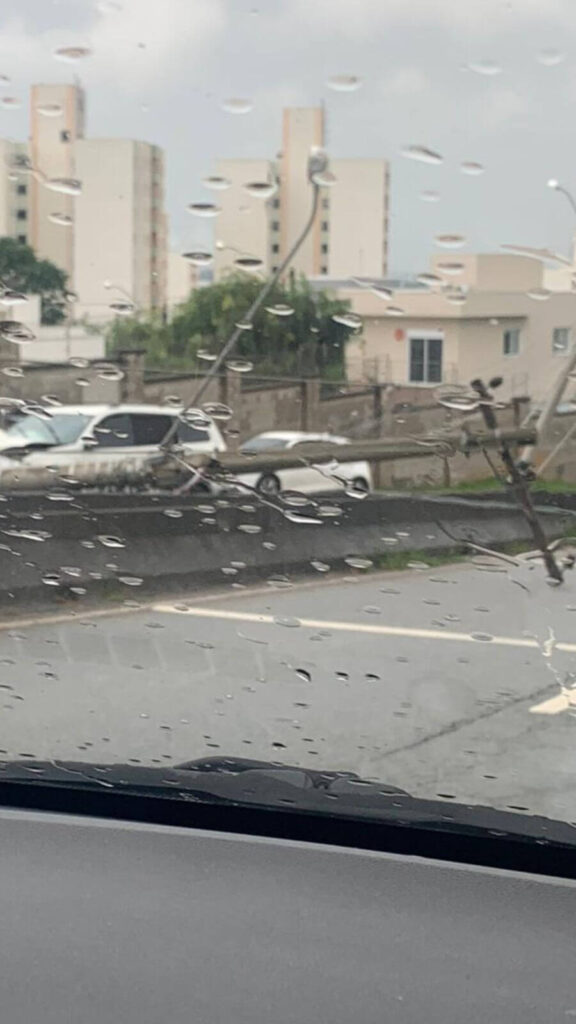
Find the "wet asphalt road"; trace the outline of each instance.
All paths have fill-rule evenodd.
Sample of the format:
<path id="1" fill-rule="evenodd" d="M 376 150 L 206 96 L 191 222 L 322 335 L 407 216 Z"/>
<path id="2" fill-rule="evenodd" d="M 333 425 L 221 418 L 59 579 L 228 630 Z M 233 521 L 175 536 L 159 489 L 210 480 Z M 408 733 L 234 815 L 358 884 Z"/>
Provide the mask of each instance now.
<path id="1" fill-rule="evenodd" d="M 5 623 L 0 631 L 0 746 L 3 759 L 20 757 L 169 764 L 204 756 L 242 756 L 322 768 L 353 770 L 421 795 L 511 807 L 576 820 L 576 723 L 571 703 L 571 671 L 576 672 L 576 580 L 551 590 L 539 569 L 492 573 L 461 565 L 437 569 L 417 568 L 401 573 L 368 574 L 358 570 L 343 578 L 327 574 L 290 588 L 275 585 L 243 589 L 150 604 Z"/>

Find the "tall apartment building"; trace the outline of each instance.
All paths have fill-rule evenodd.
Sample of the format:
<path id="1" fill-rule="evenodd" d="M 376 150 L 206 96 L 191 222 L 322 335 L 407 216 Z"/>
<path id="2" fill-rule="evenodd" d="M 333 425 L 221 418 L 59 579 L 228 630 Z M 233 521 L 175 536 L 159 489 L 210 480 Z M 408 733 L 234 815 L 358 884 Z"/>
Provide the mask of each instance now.
<path id="1" fill-rule="evenodd" d="M 217 166 L 217 174 L 231 181 L 231 188 L 216 194 L 222 211 L 217 220 L 218 245 L 215 256 L 215 276 L 219 278 L 232 268 L 239 251 L 260 257 L 267 272 L 276 269 L 301 231 L 309 215 L 311 200 L 311 190 L 307 175 L 308 158 L 313 147 L 325 146 L 325 114 L 323 108 L 289 108 L 283 114 L 282 149 L 276 161 L 258 160 L 221 160 Z M 389 186 L 389 166 L 384 159 L 335 159 L 330 161 L 330 168 L 336 179 L 334 184 L 321 190 L 320 209 L 313 228 L 293 263 L 294 269 L 310 277 L 345 278 L 351 276 L 384 277 L 387 271 Z M 255 181 L 278 181 L 278 191 L 267 200 L 250 195 L 245 186 Z"/>
<path id="2" fill-rule="evenodd" d="M 30 137 L 28 144 L 0 139 L 0 159 L 7 165 L 8 175 L 0 175 L 0 233 L 30 244 L 39 257 L 50 259 L 68 273 L 70 288 L 79 296 L 73 315 L 99 320 L 115 315 L 109 308 L 112 299 L 126 292 L 141 309 L 162 308 L 166 303 L 167 229 L 164 208 L 164 162 L 162 149 L 147 143 L 123 139 L 85 139 L 85 96 L 80 85 L 34 85 L 31 90 Z M 79 179 L 82 193 L 74 196 L 45 187 L 48 179 Z"/>

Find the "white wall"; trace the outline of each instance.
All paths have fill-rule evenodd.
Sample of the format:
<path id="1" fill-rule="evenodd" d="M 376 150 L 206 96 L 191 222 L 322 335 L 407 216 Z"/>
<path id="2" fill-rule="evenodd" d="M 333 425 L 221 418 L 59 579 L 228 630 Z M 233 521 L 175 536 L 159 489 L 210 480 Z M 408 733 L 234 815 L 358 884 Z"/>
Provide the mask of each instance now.
<path id="1" fill-rule="evenodd" d="M 331 168 L 336 177 L 336 183 L 327 190 L 325 194 L 329 202 L 328 218 L 330 227 L 327 235 L 322 235 L 321 241 L 328 244 L 329 252 L 327 261 L 321 256 L 321 261 L 327 262 L 329 274 L 336 279 L 352 275 L 382 278 L 386 273 L 386 264 L 388 221 L 388 177 L 386 161 L 377 159 L 346 159 L 331 161 Z M 321 221 L 327 218 L 321 210 Z"/>
<path id="2" fill-rule="evenodd" d="M 206 190 L 205 201 L 212 202 L 221 207 L 221 212 L 214 220 L 214 244 L 218 241 L 231 248 L 220 249 L 214 247 L 214 276 L 217 281 L 228 271 L 236 269 L 232 266 L 239 253 L 257 257 L 263 260 L 263 272 L 269 271 L 268 221 L 269 213 L 266 201 L 248 194 L 242 186 L 253 181 L 268 181 L 270 172 L 270 161 L 259 159 L 219 160 L 216 167 L 216 174 L 231 181 L 231 187 L 224 191 Z M 191 215 L 192 224 L 188 232 L 190 243 L 186 247 L 188 251 L 196 249 L 204 250 L 208 247 L 201 241 L 195 242 L 195 228 L 200 238 L 200 224 L 195 216 Z"/>

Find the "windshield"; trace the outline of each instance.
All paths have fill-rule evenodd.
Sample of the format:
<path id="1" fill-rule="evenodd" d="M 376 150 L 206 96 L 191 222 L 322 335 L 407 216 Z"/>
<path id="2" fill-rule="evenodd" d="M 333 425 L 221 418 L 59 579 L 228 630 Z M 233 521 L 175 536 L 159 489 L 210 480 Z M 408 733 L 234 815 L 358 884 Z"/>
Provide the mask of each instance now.
<path id="1" fill-rule="evenodd" d="M 79 414 L 64 414 L 52 413 L 46 418 L 39 418 L 36 414 L 20 415 L 4 427 L 3 447 L 8 447 L 13 443 L 24 441 L 28 444 L 47 444 L 51 445 L 70 444 L 79 439 L 90 420 L 90 416 Z"/>
<path id="2" fill-rule="evenodd" d="M 0 465 L 0 763 L 32 761 L 169 770 L 198 759 L 234 759 L 356 776 L 416 797 L 490 808 L 576 821 L 576 257 L 576 171 L 570 114 L 576 79 L 576 5 L 570 0 L 176 0 L 6 0 L 0 46 L 0 400 L 4 449 L 26 442 L 32 447 Z"/>
<path id="3" fill-rule="evenodd" d="M 255 452 L 269 450 L 281 450 L 289 447 L 290 441 L 284 438 L 272 437 L 254 437 L 243 443 L 242 448 L 243 452 Z"/>

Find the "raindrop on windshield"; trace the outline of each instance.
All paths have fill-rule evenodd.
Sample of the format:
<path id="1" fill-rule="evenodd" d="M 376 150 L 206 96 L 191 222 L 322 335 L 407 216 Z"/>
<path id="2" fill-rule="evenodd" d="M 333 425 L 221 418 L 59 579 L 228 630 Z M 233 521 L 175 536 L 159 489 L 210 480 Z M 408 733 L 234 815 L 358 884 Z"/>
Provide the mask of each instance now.
<path id="1" fill-rule="evenodd" d="M 485 170 L 484 166 L 480 163 L 468 161 L 461 163 L 460 168 L 463 173 L 470 176 L 478 176 L 483 174 Z"/>
<path id="2" fill-rule="evenodd" d="M 63 109 L 61 105 L 57 103 L 47 103 L 45 104 L 39 104 L 36 108 L 37 113 L 45 117 L 55 117 L 59 116 L 63 113 Z"/>
<path id="3" fill-rule="evenodd" d="M 204 202 L 190 203 L 187 208 L 190 213 L 196 216 L 206 218 L 212 218 L 217 216 L 221 212 L 221 208 L 215 204 Z"/>
<path id="4" fill-rule="evenodd" d="M 399 317 L 405 315 L 405 310 L 400 307 L 392 305 L 385 310 L 385 314 L 389 316 L 395 316 Z"/>
<path id="5" fill-rule="evenodd" d="M 169 518 L 183 518 L 183 513 L 181 510 L 174 508 L 169 508 L 162 510 L 163 515 Z"/>
<path id="6" fill-rule="evenodd" d="M 323 573 L 330 571 L 331 567 L 330 565 L 326 563 L 316 559 L 311 561 L 310 565 L 317 571 Z"/>
<path id="7" fill-rule="evenodd" d="M 60 226 L 72 226 L 73 222 L 73 218 L 69 215 L 63 213 L 55 212 L 48 215 L 49 221 Z"/>
<path id="8" fill-rule="evenodd" d="M 423 190 L 419 195 L 419 197 L 422 201 L 427 202 L 434 203 L 440 201 L 440 195 L 437 191 L 431 190 Z"/>
<path id="9" fill-rule="evenodd" d="M 237 373 L 247 373 L 254 369 L 254 364 L 247 360 L 243 360 L 236 359 L 226 361 L 226 367 L 230 370 Z"/>
<path id="10" fill-rule="evenodd" d="M 417 145 L 411 145 L 403 148 L 401 152 L 403 156 L 424 163 L 437 165 L 443 163 L 443 157 L 437 152 L 426 147 Z"/>
<path id="11" fill-rule="evenodd" d="M 420 283 L 430 286 L 440 285 L 443 283 L 442 278 L 435 274 L 425 272 L 418 275 L 416 280 Z"/>
<path id="12" fill-rule="evenodd" d="M 263 260 L 257 257 L 245 256 L 239 256 L 234 261 L 234 265 L 240 269 L 247 271 L 254 271 L 260 269 L 263 265 Z M 249 322 L 242 322 L 242 329 L 251 329 L 253 325 Z"/>
<path id="13" fill-rule="evenodd" d="M 238 525 L 238 530 L 247 534 L 257 534 L 262 531 L 262 527 L 257 524 L 244 523 Z"/>
<path id="14" fill-rule="evenodd" d="M 24 372 L 21 367 L 13 366 L 2 367 L 2 373 L 6 376 L 14 378 L 19 378 L 24 376 Z"/>
<path id="15" fill-rule="evenodd" d="M 458 275 L 463 272 L 465 268 L 464 264 L 459 262 L 441 261 L 436 264 L 436 269 L 440 271 L 442 274 L 452 276 Z"/>
<path id="16" fill-rule="evenodd" d="M 117 367 L 112 365 L 108 366 L 105 365 L 98 368 L 97 373 L 98 378 L 104 380 L 113 382 L 122 380 L 125 376 L 124 371 Z"/>
<path id="17" fill-rule="evenodd" d="M 566 58 L 566 54 L 559 50 L 554 48 L 549 48 L 543 49 L 537 54 L 537 59 L 540 64 L 547 67 L 554 67 L 564 62 Z"/>
<path id="18" fill-rule="evenodd" d="M 75 178 L 61 177 L 47 179 L 44 183 L 45 187 L 51 191 L 66 195 L 75 196 L 79 196 L 82 192 L 82 185 L 81 181 Z"/>
<path id="19" fill-rule="evenodd" d="M 343 560 L 349 567 L 361 570 L 366 570 L 372 567 L 374 563 L 371 559 L 354 556 L 348 556 Z"/>
<path id="20" fill-rule="evenodd" d="M 130 316 L 134 314 L 136 310 L 135 304 L 131 302 L 123 300 L 118 300 L 109 304 L 109 309 L 120 316 Z"/>
<path id="21" fill-rule="evenodd" d="M 362 79 L 357 76 L 349 74 L 338 74 L 330 77 L 327 81 L 327 86 L 333 90 L 339 92 L 353 92 L 358 90 L 362 85 Z"/>
<path id="22" fill-rule="evenodd" d="M 118 578 L 121 583 L 127 586 L 136 587 L 142 585 L 144 581 L 141 577 L 131 576 L 119 576 Z"/>
<path id="23" fill-rule="evenodd" d="M 224 177 L 215 175 L 206 177 L 202 180 L 202 184 L 207 188 L 217 191 L 224 191 L 231 187 L 231 181 Z"/>
<path id="24" fill-rule="evenodd" d="M 33 341 L 37 338 L 31 329 L 21 322 L 15 321 L 0 321 L 0 335 L 4 338 L 12 342 L 20 344 Z"/>
<path id="25" fill-rule="evenodd" d="M 221 106 L 225 112 L 235 114 L 246 114 L 252 111 L 253 107 L 253 104 L 251 100 L 244 98 L 230 98 L 223 101 Z"/>
<path id="26" fill-rule="evenodd" d="M 435 241 L 437 245 L 446 248 L 462 248 L 465 244 L 466 240 L 463 235 L 453 234 L 442 234 L 436 236 Z"/>
<path id="27" fill-rule="evenodd" d="M 99 535 L 95 538 L 104 546 L 110 548 L 124 548 L 125 544 L 124 540 L 116 536 L 110 535 Z"/>
<path id="28" fill-rule="evenodd" d="M 207 266 L 211 264 L 214 257 L 210 252 L 204 251 L 191 251 L 182 254 L 184 259 L 197 266 Z"/>
<path id="29" fill-rule="evenodd" d="M 477 74 L 489 77 L 498 75 L 502 73 L 502 69 L 498 64 L 491 60 L 486 59 L 482 59 L 477 61 L 471 62 L 466 65 L 467 69 Z"/>
<path id="30" fill-rule="evenodd" d="M 333 314 L 331 318 L 334 322 L 354 330 L 360 329 L 363 325 L 361 317 L 353 313 L 341 313 L 339 314 Z"/>
<path id="31" fill-rule="evenodd" d="M 252 181 L 247 183 L 243 186 L 245 191 L 251 196 L 253 197 L 265 199 L 271 198 L 277 191 L 278 186 L 275 182 L 259 181 Z"/>
<path id="32" fill-rule="evenodd" d="M 228 406 L 222 403 L 216 402 L 208 402 L 204 404 L 202 408 L 206 415 L 215 420 L 228 421 L 233 414 L 233 410 Z M 211 506 L 209 510 L 212 513 L 214 510 Z"/>
<path id="33" fill-rule="evenodd" d="M 385 301 L 390 300 L 393 296 L 394 292 L 390 289 L 383 286 L 378 286 L 370 288 L 370 292 L 377 297 Z"/>
<path id="34" fill-rule="evenodd" d="M 550 297 L 551 293 L 548 289 L 544 288 L 535 288 L 527 291 L 527 296 L 532 299 L 538 301 L 547 301 Z"/>
<path id="35" fill-rule="evenodd" d="M 92 51 L 88 47 L 78 46 L 66 46 L 58 48 L 54 51 L 54 55 L 56 58 L 65 62 L 73 63 L 83 59 L 91 55 Z"/>
<path id="36" fill-rule="evenodd" d="M 296 628 L 301 626 L 301 623 L 299 619 L 292 617 L 283 617 L 279 616 L 273 618 L 274 624 L 288 628 Z"/>
<path id="37" fill-rule="evenodd" d="M 7 96 L 9 97 L 4 97 L 0 100 L 0 104 L 3 108 L 10 109 L 18 109 L 21 105 L 21 101 L 17 97 Z"/>
<path id="38" fill-rule="evenodd" d="M 295 672 L 298 678 L 305 682 L 311 682 L 312 677 L 310 672 L 308 670 L 301 668 L 297 668 Z"/>
<path id="39" fill-rule="evenodd" d="M 210 362 L 216 361 L 217 355 L 208 351 L 204 349 L 199 349 L 196 354 L 198 359 L 205 361 Z M 182 404 L 179 398 L 178 400 L 178 404 Z"/>
<path id="40" fill-rule="evenodd" d="M 265 307 L 266 312 L 279 317 L 288 317 L 294 315 L 294 310 L 291 306 L 284 304 L 276 304 L 274 305 Z"/>
<path id="41" fill-rule="evenodd" d="M 0 294 L 0 304 L 7 306 L 12 306 L 23 305 L 28 302 L 28 296 L 21 292 L 10 289 L 4 289 Z"/>

